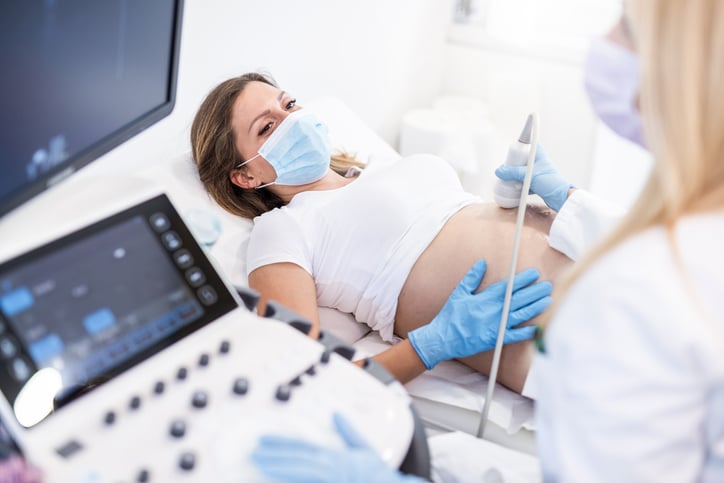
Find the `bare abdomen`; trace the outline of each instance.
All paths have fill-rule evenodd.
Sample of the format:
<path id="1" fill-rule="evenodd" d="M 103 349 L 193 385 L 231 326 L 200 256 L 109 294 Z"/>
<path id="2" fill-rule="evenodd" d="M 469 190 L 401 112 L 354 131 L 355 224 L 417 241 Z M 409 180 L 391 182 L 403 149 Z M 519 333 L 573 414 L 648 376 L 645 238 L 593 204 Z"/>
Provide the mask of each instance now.
<path id="1" fill-rule="evenodd" d="M 427 323 L 438 313 L 457 284 L 478 259 L 486 259 L 487 270 L 479 291 L 493 283 L 507 278 L 509 273 L 517 210 L 500 208 L 492 202 L 467 206 L 451 217 L 440 232 L 416 262 L 411 271 L 398 298 L 398 305 L 395 320 L 395 333 L 403 338 L 411 330 Z M 517 271 L 532 267 L 538 269 L 541 274 L 540 280 L 554 281 L 573 262 L 568 258 L 548 245 L 548 235 L 555 213 L 545 208 L 528 206 L 520 246 Z M 521 391 L 530 363 L 529 343 L 507 345 L 502 353 L 498 381 L 517 392 Z M 465 359 L 461 361 L 487 375 L 492 359 L 492 351 Z"/>

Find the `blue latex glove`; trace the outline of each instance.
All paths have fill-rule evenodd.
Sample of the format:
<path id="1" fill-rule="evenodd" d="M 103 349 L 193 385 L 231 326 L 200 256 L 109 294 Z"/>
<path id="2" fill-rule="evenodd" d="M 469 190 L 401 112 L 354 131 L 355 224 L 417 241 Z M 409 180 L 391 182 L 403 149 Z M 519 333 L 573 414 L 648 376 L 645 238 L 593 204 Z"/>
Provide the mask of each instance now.
<path id="1" fill-rule="evenodd" d="M 534 165 L 530 188 L 529 192 L 540 196 L 549 207 L 557 212 L 562 206 L 567 198 L 569 189 L 574 186 L 559 174 L 558 170 L 546 155 L 540 143 L 536 150 Z M 501 180 L 508 181 L 513 180 L 523 183 L 526 171 L 526 166 L 511 166 L 501 165 L 496 169 L 495 173 Z"/>
<path id="2" fill-rule="evenodd" d="M 269 477 L 284 481 L 304 483 L 360 483 L 364 482 L 389 483 L 417 483 L 427 481 L 417 477 L 403 474 L 387 466 L 376 453 L 341 414 L 335 412 L 333 419 L 335 429 L 346 444 L 347 449 L 333 449 L 321 447 L 298 439 L 272 435 L 262 436 L 251 457 L 262 473 Z"/>
<path id="3" fill-rule="evenodd" d="M 504 301 L 507 280 L 503 280 L 490 286 L 478 294 L 474 293 L 485 275 L 486 263 L 483 259 L 475 264 L 454 290 L 441 310 L 431 322 L 408 333 L 408 337 L 413 347 L 427 368 L 431 369 L 441 361 L 468 356 L 495 348 Z M 534 269 L 527 269 L 516 275 L 504 340 L 505 344 L 531 339 L 535 332 L 535 326 L 514 327 L 538 315 L 551 304 L 552 283 L 548 282 L 533 283 L 540 277 L 539 272 Z"/>

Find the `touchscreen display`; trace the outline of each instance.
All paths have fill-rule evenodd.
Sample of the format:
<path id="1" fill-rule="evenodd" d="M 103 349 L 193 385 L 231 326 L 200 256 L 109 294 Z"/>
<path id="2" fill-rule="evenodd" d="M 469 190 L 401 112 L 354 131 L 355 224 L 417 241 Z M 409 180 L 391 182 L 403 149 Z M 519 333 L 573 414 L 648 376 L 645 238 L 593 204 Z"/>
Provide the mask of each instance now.
<path id="1" fill-rule="evenodd" d="M 102 382 L 218 316 L 220 302 L 226 302 L 227 310 L 235 306 L 218 277 L 175 213 L 164 211 L 142 210 L 113 220 L 108 226 L 87 229 L 81 236 L 73 235 L 64 243 L 55 242 L 37 254 L 7 268 L 0 266 L 0 358 L 4 363 L 0 370 L 0 383 L 10 403 L 25 381 L 39 368 L 55 368 L 61 376 L 65 393 Z"/>

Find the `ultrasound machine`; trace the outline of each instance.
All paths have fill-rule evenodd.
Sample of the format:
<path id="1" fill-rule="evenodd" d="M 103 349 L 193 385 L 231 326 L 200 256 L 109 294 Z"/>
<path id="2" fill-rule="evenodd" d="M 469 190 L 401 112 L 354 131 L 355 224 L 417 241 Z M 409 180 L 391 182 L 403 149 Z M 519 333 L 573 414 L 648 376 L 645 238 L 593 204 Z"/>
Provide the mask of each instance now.
<path id="1" fill-rule="evenodd" d="M 0 415 L 28 457 L 42 468 L 51 481 L 132 481 L 236 481 L 260 480 L 247 457 L 262 432 L 294 435 L 329 446 L 341 445 L 331 426 L 334 410 L 348 416 L 389 464 L 396 467 L 406 460 L 416 429 L 409 399 L 403 388 L 372 363 L 364 371 L 349 361 L 354 351 L 326 333 L 316 342 L 305 335 L 309 324 L 282 306 L 271 303 L 265 319 L 252 313 L 256 299 L 252 291 L 238 293 L 224 282 L 165 195 L 159 195 L 0 264 L 0 390 Z"/>
<path id="2" fill-rule="evenodd" d="M 15 30 L 0 33 L 2 45 L 13 45 L 17 55 L 40 54 L 42 41 L 32 43 L 25 32 L 41 18 L 44 32 L 60 36 L 79 14 L 97 16 L 94 31 L 104 32 L 103 22 L 118 22 L 114 15 L 121 11 L 125 24 L 141 18 L 133 32 L 142 37 L 145 24 L 151 37 L 137 45 L 166 42 L 157 54 L 168 57 L 141 65 L 167 65 L 158 74 L 159 95 L 148 95 L 148 106 L 108 121 L 108 130 L 78 141 L 89 130 L 60 119 L 55 125 L 27 127 L 17 120 L 15 132 L 2 134 L 2 175 L 0 179 L 0 315 L 0 419 L 22 456 L 41 469 L 46 482 L 233 482 L 266 481 L 248 458 L 260 435 L 272 433 L 299 437 L 331 448 L 344 445 L 333 429 L 332 413 L 343 413 L 390 466 L 429 478 L 429 457 L 424 431 L 405 389 L 372 360 L 361 367 L 353 363 L 354 349 L 324 331 L 316 341 L 307 336 L 311 324 L 282 306 L 270 301 L 264 314 L 256 314 L 257 295 L 252 290 L 232 286 L 194 237 L 164 190 L 154 190 L 109 203 L 102 211 L 90 206 L 83 216 L 77 206 L 93 205 L 101 196 L 76 204 L 61 202 L 48 211 L 53 198 L 43 193 L 43 212 L 60 219 L 77 212 L 77 220 L 55 231 L 36 225 L 27 203 L 36 198 L 68 175 L 170 112 L 173 108 L 182 1 L 138 2 L 136 11 L 124 11 L 126 2 L 87 0 L 83 2 L 5 2 L 0 14 L 15 20 Z M 13 97 L 22 98 L 22 65 L 9 82 L 16 82 Z M 152 73 L 129 92 L 142 91 L 154 82 Z M 27 238 L 15 227 L 32 225 L 36 238 Z M 45 136 L 46 144 L 26 139 L 26 130 Z M 140 48 L 137 53 L 147 55 L 150 49 Z"/>

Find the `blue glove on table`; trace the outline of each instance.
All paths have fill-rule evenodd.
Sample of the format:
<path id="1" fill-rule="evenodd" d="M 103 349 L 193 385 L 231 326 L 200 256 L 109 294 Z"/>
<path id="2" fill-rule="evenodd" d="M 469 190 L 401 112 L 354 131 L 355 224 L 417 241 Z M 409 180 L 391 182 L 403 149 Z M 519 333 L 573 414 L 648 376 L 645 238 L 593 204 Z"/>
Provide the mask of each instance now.
<path id="1" fill-rule="evenodd" d="M 468 356 L 495 348 L 504 301 L 507 279 L 493 284 L 480 293 L 474 294 L 484 276 L 486 269 L 486 261 L 480 260 L 475 264 L 454 290 L 441 310 L 431 322 L 408 333 L 408 337 L 413 347 L 427 368 L 431 369 L 441 361 Z M 516 275 L 504 340 L 505 344 L 526 340 L 533 337 L 535 330 L 534 326 L 516 328 L 517 325 L 538 315 L 551 304 L 552 283 L 546 281 L 533 284 L 541 275 L 534 269 L 527 269 Z"/>
<path id="2" fill-rule="evenodd" d="M 348 421 L 339 413 L 335 413 L 333 419 L 335 428 L 346 444 L 347 449 L 334 449 L 321 447 L 302 440 L 280 436 L 262 436 L 251 457 L 261 472 L 269 477 L 291 482 L 308 483 L 365 483 L 369 482 L 382 483 L 417 483 L 427 481 L 417 477 L 403 474 L 387 466 L 377 454 L 356 431 Z"/>
<path id="3" fill-rule="evenodd" d="M 568 190 L 574 186 L 559 174 L 558 170 L 554 165 L 547 157 L 541 145 L 537 145 L 532 176 L 529 192 L 540 196 L 549 207 L 558 212 L 566 200 L 568 195 Z M 501 165 L 496 169 L 495 173 L 501 180 L 506 181 L 514 180 L 523 183 L 526 171 L 526 166 L 513 166 Z"/>

